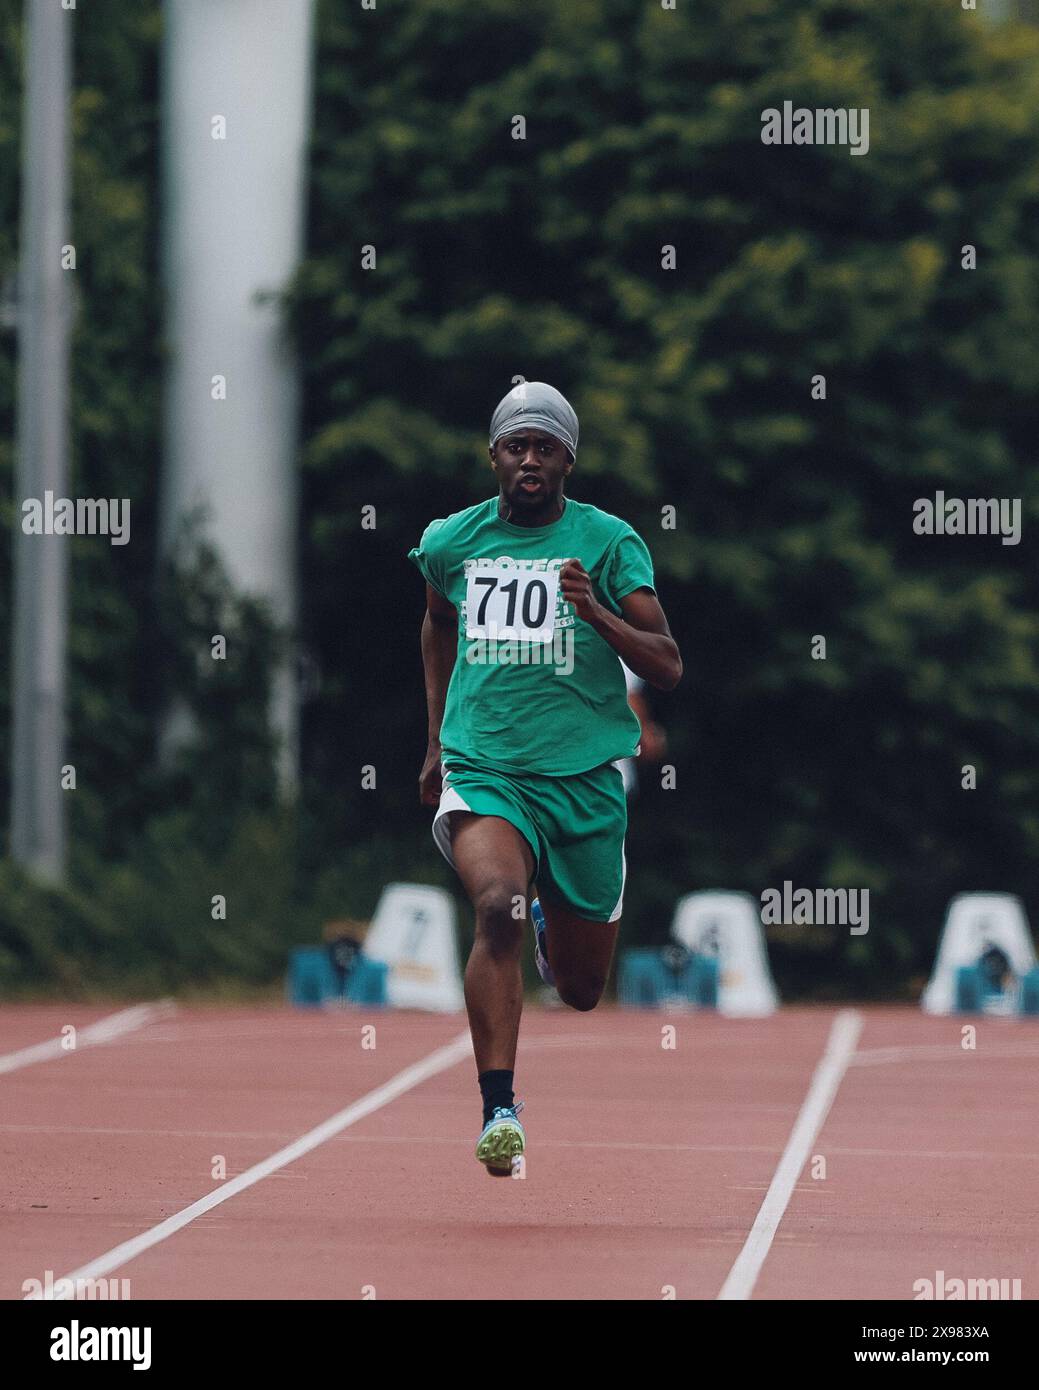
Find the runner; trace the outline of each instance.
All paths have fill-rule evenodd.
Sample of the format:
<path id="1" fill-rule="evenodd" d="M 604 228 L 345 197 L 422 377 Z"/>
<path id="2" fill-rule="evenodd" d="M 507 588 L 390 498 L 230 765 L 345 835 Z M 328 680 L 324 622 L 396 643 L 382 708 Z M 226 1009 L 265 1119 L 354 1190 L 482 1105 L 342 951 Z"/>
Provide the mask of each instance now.
<path id="1" fill-rule="evenodd" d="M 645 682 L 622 663 L 625 678 L 628 702 L 639 721 L 640 726 L 638 758 L 628 758 L 620 761 L 618 765 L 621 771 L 626 795 L 629 801 L 637 795 L 639 786 L 638 765 L 660 765 L 666 751 L 667 741 L 665 730 L 654 721 L 644 693 Z"/>
<path id="2" fill-rule="evenodd" d="M 541 976 L 577 1011 L 594 1009 L 605 987 L 622 911 L 626 801 L 618 760 L 637 753 L 640 723 L 628 704 L 622 662 L 653 687 L 670 691 L 681 677 L 682 661 L 655 592 L 651 556 L 628 523 L 563 493 L 576 459 L 579 420 L 564 396 L 546 383 L 528 382 L 509 391 L 491 417 L 489 453 L 499 495 L 427 526 L 419 546 L 409 553 L 428 583 L 422 641 L 430 741 L 420 777 L 421 801 L 438 807 L 432 828 L 436 843 L 458 873 L 475 910 L 476 933 L 465 976 L 465 996 L 483 1104 L 483 1129 L 475 1154 L 494 1176 L 508 1176 L 526 1143 L 512 1084 L 522 1001 L 521 953 L 526 921 L 534 924 L 536 962 Z"/>

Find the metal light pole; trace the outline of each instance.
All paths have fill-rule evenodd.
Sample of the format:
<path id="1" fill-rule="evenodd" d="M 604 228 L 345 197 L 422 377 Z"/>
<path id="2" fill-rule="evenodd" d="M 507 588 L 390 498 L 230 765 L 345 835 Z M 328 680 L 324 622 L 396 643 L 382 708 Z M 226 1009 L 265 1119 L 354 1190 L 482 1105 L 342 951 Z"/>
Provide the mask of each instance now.
<path id="1" fill-rule="evenodd" d="M 68 98 L 70 83 L 71 26 L 76 15 L 50 0 L 27 0 L 25 12 L 26 43 L 22 175 L 22 209 L 18 304 L 18 370 L 13 689 L 11 855 L 45 880 L 61 881 L 65 865 L 65 818 L 60 773 L 63 758 L 67 613 L 67 538 L 59 535 L 26 535 L 21 528 L 22 502 L 51 490 L 56 497 L 67 496 L 69 292 L 60 250 L 68 241 Z"/>

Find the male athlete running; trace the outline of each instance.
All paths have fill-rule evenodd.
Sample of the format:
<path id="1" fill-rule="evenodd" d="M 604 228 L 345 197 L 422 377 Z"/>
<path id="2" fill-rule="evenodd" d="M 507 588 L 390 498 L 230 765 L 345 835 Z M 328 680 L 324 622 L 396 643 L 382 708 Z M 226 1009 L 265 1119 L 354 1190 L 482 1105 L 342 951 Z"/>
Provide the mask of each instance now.
<path id="1" fill-rule="evenodd" d="M 683 664 L 655 592 L 651 558 L 645 545 L 627 522 L 564 495 L 564 483 L 576 460 L 578 418 L 564 396 L 547 384 L 529 381 L 510 390 L 492 415 L 489 453 L 499 495 L 429 525 L 410 556 L 427 580 L 427 607 L 421 634 L 429 723 L 428 751 L 420 777 L 421 801 L 438 807 L 432 828 L 436 843 L 457 871 L 474 906 L 477 931 L 465 974 L 465 997 L 484 1109 L 476 1156 L 494 1176 L 507 1176 L 526 1142 L 512 1088 L 522 1000 L 521 951 L 529 904 L 538 970 L 566 1004 L 583 1011 L 596 1007 L 606 983 L 622 909 L 627 814 L 622 775 L 614 763 L 637 752 L 640 723 L 628 704 L 622 662 L 652 686 L 670 691 L 680 679 Z"/>

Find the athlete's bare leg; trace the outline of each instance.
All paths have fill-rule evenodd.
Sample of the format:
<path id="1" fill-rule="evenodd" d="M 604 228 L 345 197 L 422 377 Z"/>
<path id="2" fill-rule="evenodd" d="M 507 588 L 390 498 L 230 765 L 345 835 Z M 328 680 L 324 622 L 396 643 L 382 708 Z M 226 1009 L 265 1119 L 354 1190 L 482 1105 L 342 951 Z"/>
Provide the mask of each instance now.
<path id="1" fill-rule="evenodd" d="M 559 995 L 563 1002 L 580 1011 L 592 1010 L 600 1000 L 607 981 L 619 927 L 619 920 L 611 923 L 595 922 L 578 916 L 560 902 L 538 894 L 545 917 L 547 957 Z"/>
<path id="2" fill-rule="evenodd" d="M 465 997 L 478 1072 L 514 1069 L 522 1002 L 521 957 L 528 925 L 528 889 L 535 861 L 525 838 L 510 823 L 499 817 L 452 811 L 450 815 L 452 852 L 456 868 L 476 913 L 476 935 L 465 973 Z"/>

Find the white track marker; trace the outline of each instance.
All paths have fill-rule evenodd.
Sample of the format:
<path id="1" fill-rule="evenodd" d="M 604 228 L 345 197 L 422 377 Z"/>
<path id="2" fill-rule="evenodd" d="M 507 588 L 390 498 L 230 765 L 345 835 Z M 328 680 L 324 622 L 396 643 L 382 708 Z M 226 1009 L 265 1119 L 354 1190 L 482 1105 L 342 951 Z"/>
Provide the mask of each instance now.
<path id="1" fill-rule="evenodd" d="M 107 1044 L 138 1028 L 170 1016 L 177 1010 L 172 1000 L 160 1000 L 154 1002 L 137 1005 L 115 1013 L 76 1031 L 76 1047 L 69 1047 L 64 1037 L 53 1038 L 9 1054 L 0 1056 L 0 1074 L 8 1073 L 29 1065 L 72 1055 L 86 1047 Z"/>
<path id="2" fill-rule="evenodd" d="M 801 1172 L 825 1120 L 853 1054 L 863 1026 L 863 1017 L 854 1011 L 842 1010 L 834 1020 L 824 1053 L 813 1075 L 809 1090 L 753 1226 L 718 1296 L 718 1300 L 733 1301 L 749 1299 L 756 1281 Z"/>
<path id="3" fill-rule="evenodd" d="M 409 1067 L 291 1143 L 156 1226 L 115 1247 L 64 1278 L 64 1282 L 54 1281 L 54 1288 L 75 1289 L 77 1280 L 101 1277 L 129 1262 L 219 1205 L 307 1153 L 414 1087 L 472 1055 L 470 1034 L 466 1031 L 441 1048 Z M 58 1297 L 52 1290 L 51 1299 Z M 37 1296 L 29 1295 L 28 1302 Z"/>

